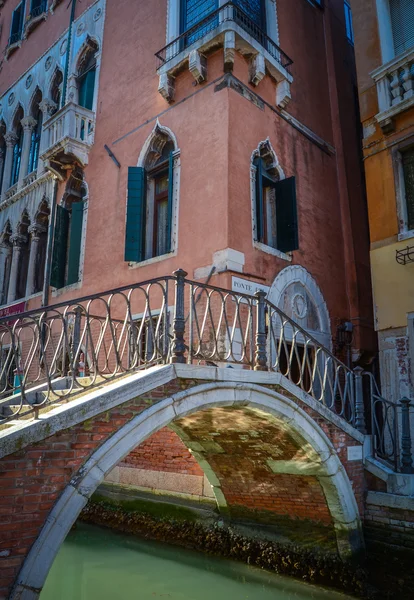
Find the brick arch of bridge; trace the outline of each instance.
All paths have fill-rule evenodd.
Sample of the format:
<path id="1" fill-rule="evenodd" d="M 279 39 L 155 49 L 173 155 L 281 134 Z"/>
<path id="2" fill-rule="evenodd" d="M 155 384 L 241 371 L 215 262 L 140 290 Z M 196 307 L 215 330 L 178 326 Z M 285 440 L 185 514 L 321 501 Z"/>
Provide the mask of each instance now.
<path id="1" fill-rule="evenodd" d="M 182 390 L 183 382 L 178 380 L 156 391 L 158 401 L 148 406 L 148 396 L 135 398 L 135 416 L 130 403 L 125 402 L 123 414 L 118 405 L 115 413 L 103 413 L 88 422 L 87 435 L 82 423 L 34 445 L 26 456 L 30 456 L 30 451 L 42 455 L 50 443 L 50 451 L 63 440 L 70 439 L 75 435 L 77 440 L 87 436 L 90 442 L 67 442 L 81 449 L 80 469 L 75 470 L 68 484 L 61 487 L 52 510 L 43 519 L 43 524 L 19 572 L 10 598 L 22 600 L 38 599 L 54 559 L 67 534 L 91 496 L 106 474 L 132 450 L 155 432 L 172 423 L 187 418 L 194 413 L 216 407 L 241 407 L 269 415 L 285 428 L 290 430 L 307 445 L 318 470 L 318 477 L 323 487 L 336 532 L 339 551 L 344 556 L 361 549 L 363 545 L 358 507 L 349 478 L 332 442 L 316 421 L 292 400 L 279 393 L 260 385 L 229 383 L 207 383 Z M 26 448 L 16 455 L 26 453 Z"/>

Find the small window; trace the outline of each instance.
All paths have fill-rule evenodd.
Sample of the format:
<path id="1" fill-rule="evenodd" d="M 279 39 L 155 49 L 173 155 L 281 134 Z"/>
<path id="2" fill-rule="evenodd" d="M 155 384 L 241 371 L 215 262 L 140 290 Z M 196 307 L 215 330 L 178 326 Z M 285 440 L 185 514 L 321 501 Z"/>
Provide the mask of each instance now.
<path id="1" fill-rule="evenodd" d="M 406 221 L 406 226 L 409 231 L 414 229 L 414 147 L 402 153 L 402 159 L 405 195 Z"/>
<path id="2" fill-rule="evenodd" d="M 34 18 L 37 17 L 47 11 L 47 0 L 31 0 L 30 13 L 30 18 Z"/>
<path id="3" fill-rule="evenodd" d="M 173 156 L 174 146 L 173 141 L 166 141 L 164 136 L 159 143 L 163 146 L 159 153 L 151 151 L 145 163 L 145 167 L 130 167 L 128 175 L 128 195 L 126 233 L 125 260 L 132 262 L 140 262 L 144 260 L 167 254 L 172 251 L 172 222 L 173 206 L 174 160 Z"/>
<path id="4" fill-rule="evenodd" d="M 395 55 L 397 56 L 414 45 L 414 4 L 413 0 L 389 0 L 390 4 L 391 22 L 394 44 Z"/>
<path id="5" fill-rule="evenodd" d="M 21 164 L 21 160 L 23 140 L 23 129 L 19 121 L 17 126 L 16 133 L 17 138 L 13 148 L 13 157 L 12 162 L 11 177 L 10 186 L 14 185 L 18 182 Z"/>
<path id="6" fill-rule="evenodd" d="M 25 11 L 25 3 L 23 0 L 13 12 L 12 15 L 11 29 L 10 32 L 9 45 L 14 44 L 21 40 L 22 34 L 24 21 Z"/>
<path id="7" fill-rule="evenodd" d="M 257 157 L 254 162 L 256 169 L 255 196 L 255 215 L 256 219 L 255 236 L 256 241 L 283 252 L 288 252 L 298 249 L 298 232 L 296 198 L 296 184 L 295 177 L 279 180 L 275 176 L 272 169 L 268 169 L 263 158 Z"/>
<path id="8" fill-rule="evenodd" d="M 345 14 L 345 18 L 346 32 L 348 40 L 350 43 L 354 44 L 354 35 L 352 19 L 352 12 L 351 7 L 348 1 L 346 0 L 345 0 L 344 5 Z"/>

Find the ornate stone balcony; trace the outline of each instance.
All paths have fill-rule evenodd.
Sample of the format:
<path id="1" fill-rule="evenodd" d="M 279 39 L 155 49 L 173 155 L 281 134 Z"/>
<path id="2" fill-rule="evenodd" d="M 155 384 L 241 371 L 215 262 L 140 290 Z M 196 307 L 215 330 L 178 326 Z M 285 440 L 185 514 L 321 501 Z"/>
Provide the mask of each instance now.
<path id="1" fill-rule="evenodd" d="M 391 61 L 387 63 L 370 74 L 376 83 L 378 96 L 379 112 L 376 116 L 376 120 L 386 134 L 394 130 L 394 118 L 399 114 L 414 106 L 414 48 L 411 48 Z"/>
<path id="2" fill-rule="evenodd" d="M 95 112 L 70 102 L 58 111 L 44 123 L 44 128 L 42 140 L 41 158 L 50 170 L 59 174 L 61 169 L 76 162 L 83 167 L 88 164 L 88 155 L 94 140 L 95 118 Z"/>
<path id="3" fill-rule="evenodd" d="M 170 103 L 174 98 L 175 78 L 182 69 L 188 68 L 199 84 L 207 79 L 207 55 L 219 48 L 224 48 L 224 67 L 226 71 L 232 70 L 236 50 L 250 61 L 249 78 L 252 85 L 257 85 L 268 73 L 277 81 L 276 105 L 284 109 L 291 98 L 290 88 L 293 78 L 289 71 L 292 61 L 270 37 L 237 5 L 232 2 L 227 2 L 167 45 L 155 54 L 159 61 L 157 72 L 159 76 L 159 92 Z"/>
<path id="4" fill-rule="evenodd" d="M 40 4 L 30 12 L 26 20 L 24 27 L 24 36 L 26 37 L 38 26 L 41 21 L 46 20 L 48 12 L 47 0 L 43 0 Z"/>

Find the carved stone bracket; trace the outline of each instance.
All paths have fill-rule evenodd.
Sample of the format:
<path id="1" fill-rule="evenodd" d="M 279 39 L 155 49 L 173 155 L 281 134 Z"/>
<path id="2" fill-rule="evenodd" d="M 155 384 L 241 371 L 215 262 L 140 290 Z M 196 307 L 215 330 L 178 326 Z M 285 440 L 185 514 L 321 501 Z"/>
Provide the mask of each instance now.
<path id="1" fill-rule="evenodd" d="M 290 84 L 287 80 L 283 80 L 277 84 L 276 91 L 276 104 L 279 108 L 284 109 L 286 108 L 291 99 L 291 95 Z"/>
<path id="2" fill-rule="evenodd" d="M 31 116 L 26 116 L 28 117 L 24 117 L 21 121 L 21 124 L 23 128 L 24 131 L 32 131 L 35 127 L 37 123 L 36 119 L 35 119 Z"/>
<path id="3" fill-rule="evenodd" d="M 17 141 L 17 135 L 13 132 L 8 132 L 8 133 L 4 135 L 4 140 L 7 147 L 13 147 Z"/>
<path id="4" fill-rule="evenodd" d="M 11 242 L 14 246 L 20 247 L 27 243 L 28 239 L 26 235 L 18 233 L 16 233 L 9 237 Z"/>
<path id="5" fill-rule="evenodd" d="M 225 31 L 224 48 L 224 68 L 225 72 L 229 72 L 233 70 L 235 57 L 236 47 L 235 31 Z"/>
<path id="6" fill-rule="evenodd" d="M 196 50 L 192 50 L 189 55 L 189 69 L 197 83 L 201 83 L 207 80 L 207 62 L 205 56 Z"/>
<path id="7" fill-rule="evenodd" d="M 56 112 L 57 108 L 58 108 L 56 103 L 51 100 L 51 99 L 46 98 L 39 103 L 39 107 L 45 117 L 47 117 L 51 116 Z"/>
<path id="8" fill-rule="evenodd" d="M 255 86 L 257 86 L 265 76 L 266 72 L 264 55 L 259 53 L 250 60 L 249 73 L 249 81 Z"/>
<path id="9" fill-rule="evenodd" d="M 175 90 L 175 82 L 174 78 L 165 73 L 159 75 L 159 82 L 158 91 L 167 102 L 171 102 L 174 100 Z"/>

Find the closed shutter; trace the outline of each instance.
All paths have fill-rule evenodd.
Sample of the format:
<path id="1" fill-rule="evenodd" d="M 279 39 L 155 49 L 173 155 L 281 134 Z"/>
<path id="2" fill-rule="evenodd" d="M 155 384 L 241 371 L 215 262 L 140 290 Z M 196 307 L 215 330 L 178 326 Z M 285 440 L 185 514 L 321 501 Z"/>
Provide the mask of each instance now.
<path id="1" fill-rule="evenodd" d="M 390 0 L 391 21 L 394 43 L 395 56 L 397 56 L 414 45 L 414 0 Z"/>
<path id="2" fill-rule="evenodd" d="M 80 259 L 82 235 L 84 209 L 85 202 L 74 202 L 72 205 L 72 210 L 70 230 L 68 264 L 68 269 L 66 285 L 70 285 L 79 282 L 79 273 Z"/>
<path id="3" fill-rule="evenodd" d="M 51 285 L 56 288 L 62 288 L 65 284 L 65 276 L 66 258 L 68 237 L 69 221 L 69 211 L 60 205 L 57 205 L 56 210 L 56 217 L 54 237 L 53 253 L 51 271 Z"/>
<path id="4" fill-rule="evenodd" d="M 255 188 L 256 202 L 256 241 L 260 242 L 264 242 L 264 222 L 263 199 L 263 172 L 262 161 L 259 157 L 256 167 L 256 184 Z"/>
<path id="5" fill-rule="evenodd" d="M 138 262 L 144 260 L 145 228 L 145 213 L 146 179 L 145 169 L 141 167 L 129 167 L 128 172 L 128 193 L 127 204 L 126 227 L 125 252 L 125 261 Z"/>
<path id="6" fill-rule="evenodd" d="M 95 83 L 95 78 L 96 72 L 95 68 L 92 68 L 82 77 L 79 90 L 79 105 L 88 109 L 92 111 L 93 105 Z"/>
<path id="7" fill-rule="evenodd" d="M 172 226 L 173 206 L 174 172 L 173 166 L 174 162 L 173 153 L 171 152 L 169 156 L 169 167 L 168 190 L 168 198 L 167 221 L 166 248 L 166 252 L 168 253 L 172 251 Z"/>
<path id="8" fill-rule="evenodd" d="M 296 177 L 291 177 L 280 181 L 275 184 L 276 195 L 277 249 L 283 252 L 287 252 L 295 250 L 299 248 L 298 237 L 298 223 L 297 214 L 296 191 Z"/>

